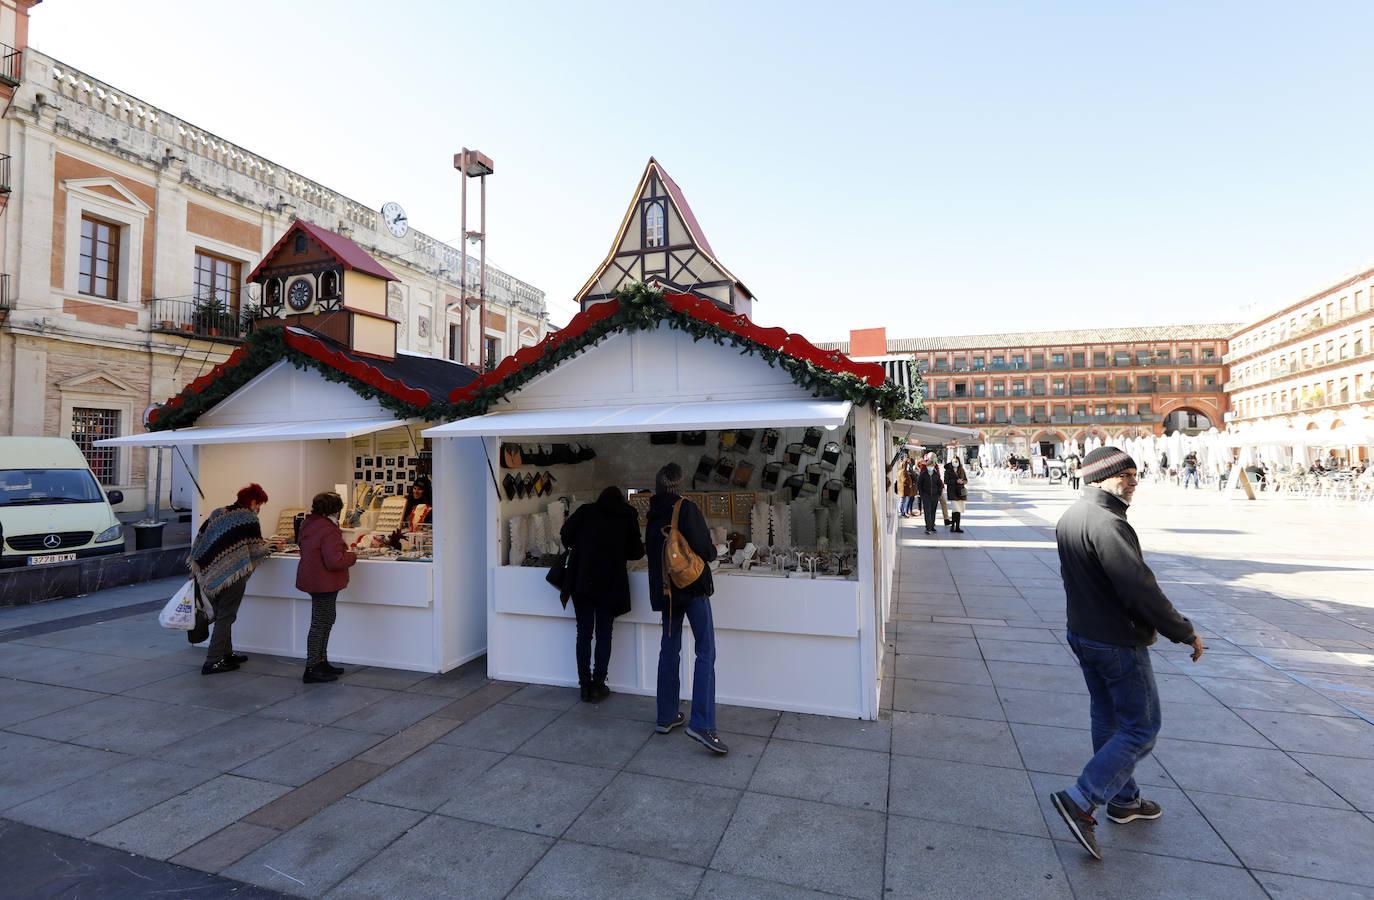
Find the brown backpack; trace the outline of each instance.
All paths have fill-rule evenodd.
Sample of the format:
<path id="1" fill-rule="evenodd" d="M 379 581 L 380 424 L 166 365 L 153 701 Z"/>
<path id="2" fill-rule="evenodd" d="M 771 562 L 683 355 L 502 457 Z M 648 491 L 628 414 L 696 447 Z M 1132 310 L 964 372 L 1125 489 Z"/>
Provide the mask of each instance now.
<path id="1" fill-rule="evenodd" d="M 700 577 L 705 567 L 705 563 L 691 548 L 685 537 L 678 528 L 678 520 L 681 507 L 684 500 L 680 497 L 673 509 L 671 523 L 662 529 L 664 540 L 662 565 L 664 578 L 663 591 L 665 596 L 671 597 L 670 580 L 672 586 L 682 589 L 691 585 Z"/>

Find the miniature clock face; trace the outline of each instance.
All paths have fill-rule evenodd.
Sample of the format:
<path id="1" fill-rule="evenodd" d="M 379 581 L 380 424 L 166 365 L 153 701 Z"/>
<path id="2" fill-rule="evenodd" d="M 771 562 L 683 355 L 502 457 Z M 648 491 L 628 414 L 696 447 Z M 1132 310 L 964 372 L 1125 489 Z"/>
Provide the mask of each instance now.
<path id="1" fill-rule="evenodd" d="M 398 238 L 404 237 L 408 230 L 408 218 L 404 210 L 398 203 L 392 201 L 384 204 L 381 210 L 383 221 L 390 232 Z"/>
<path id="2" fill-rule="evenodd" d="M 288 303 L 293 310 L 302 311 L 309 307 L 313 298 L 313 291 L 309 281 L 302 279 L 293 282 L 288 289 Z"/>

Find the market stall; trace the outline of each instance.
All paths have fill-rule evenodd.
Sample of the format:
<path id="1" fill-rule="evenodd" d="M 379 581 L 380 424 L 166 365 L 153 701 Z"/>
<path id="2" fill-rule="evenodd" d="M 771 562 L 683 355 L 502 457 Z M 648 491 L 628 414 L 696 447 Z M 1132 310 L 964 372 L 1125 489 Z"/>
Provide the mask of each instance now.
<path id="1" fill-rule="evenodd" d="M 234 630 L 235 649 L 303 657 L 312 606 L 308 595 L 296 589 L 295 530 L 318 492 L 336 491 L 345 502 L 339 525 L 359 558 L 339 599 L 338 619 L 329 644 L 334 661 L 435 672 L 445 671 L 480 655 L 487 645 L 483 585 L 472 535 L 476 524 L 461 499 L 490 489 L 482 454 L 467 459 L 457 444 L 437 453 L 420 433 L 450 392 L 477 377 L 466 367 L 444 360 L 396 352 L 393 321 L 384 317 L 386 270 L 344 237 L 297 222 L 250 277 L 266 285 L 265 300 L 277 299 L 280 316 L 257 321 L 254 335 L 226 361 L 157 409 L 148 432 L 99 442 L 104 446 L 174 448 L 175 462 L 194 478 L 193 525 L 198 527 L 213 509 L 231 502 L 238 488 L 256 481 L 271 498 L 259 514 L 264 536 L 274 540 L 278 550 L 252 573 Z M 411 488 L 421 477 L 446 499 L 437 500 Z M 296 297 L 320 298 L 303 305 Z M 290 311 L 280 305 L 290 296 Z"/>
<path id="2" fill-rule="evenodd" d="M 570 512 L 609 484 L 623 488 L 644 511 L 657 468 L 676 460 L 688 476 L 687 494 L 702 507 L 725 561 L 716 569 L 713 608 L 717 647 L 717 701 L 725 703 L 874 719 L 891 573 L 895 557 L 884 477 L 892 445 L 885 422 L 874 408 L 883 370 L 817 351 L 799 337 L 755 326 L 694 297 L 637 295 L 584 312 L 560 334 L 461 391 L 455 400 L 481 392 L 498 397 L 487 412 L 426 430 L 439 453 L 451 445 L 476 445 L 497 474 L 487 491 L 483 520 L 487 583 L 488 669 L 494 679 L 575 685 L 573 610 L 563 608 L 543 577 L 558 550 L 557 528 Z M 655 689 L 661 618 L 651 608 L 642 564 L 630 572 L 632 611 L 617 619 L 608 684 L 617 691 L 652 695 Z M 684 647 L 682 685 L 690 691 L 693 654 Z M 784 350 L 771 359 L 748 349 L 776 345 Z M 777 363 L 815 354 L 805 368 Z M 579 356 L 568 353 L 559 341 L 583 343 Z M 721 340 L 696 340 L 692 331 L 705 331 Z M 849 397 L 823 388 L 847 385 Z"/>

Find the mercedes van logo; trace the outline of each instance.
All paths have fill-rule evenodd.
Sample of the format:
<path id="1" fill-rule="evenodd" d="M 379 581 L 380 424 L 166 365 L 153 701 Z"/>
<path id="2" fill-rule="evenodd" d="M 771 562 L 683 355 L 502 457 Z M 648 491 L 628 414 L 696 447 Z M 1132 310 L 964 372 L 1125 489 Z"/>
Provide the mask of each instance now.
<path id="1" fill-rule="evenodd" d="M 62 540 L 60 536 L 56 534 L 50 534 L 45 536 L 42 542 L 44 547 L 48 549 L 54 549 L 61 546 Z"/>

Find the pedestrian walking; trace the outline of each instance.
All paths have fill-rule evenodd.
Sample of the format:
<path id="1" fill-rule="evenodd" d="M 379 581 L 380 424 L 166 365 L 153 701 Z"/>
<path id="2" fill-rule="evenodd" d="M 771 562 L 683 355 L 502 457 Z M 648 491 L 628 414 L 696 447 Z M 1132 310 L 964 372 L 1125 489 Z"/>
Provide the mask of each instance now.
<path id="1" fill-rule="evenodd" d="M 578 671 L 581 701 L 598 702 L 611 694 L 606 681 L 612 646 L 613 618 L 630 612 L 631 602 L 626 562 L 644 558 L 645 548 L 639 532 L 638 515 L 617 486 L 607 486 L 594 503 L 580 506 L 563 525 L 560 536 L 564 546 L 573 550 L 572 597 L 576 619 L 575 659 Z M 595 662 L 592 658 L 593 637 L 595 641 Z"/>
<path id="2" fill-rule="evenodd" d="M 269 498 L 262 486 L 252 483 L 241 489 L 232 504 L 213 510 L 199 529 L 189 553 L 189 564 L 197 589 L 212 606 L 214 621 L 206 658 L 201 671 L 204 676 L 233 671 L 248 660 L 247 656 L 233 652 L 232 629 L 247 586 L 247 580 L 259 563 L 272 553 L 272 547 L 262 536 L 258 513 Z"/>
<path id="3" fill-rule="evenodd" d="M 1193 662 L 1206 650 L 1192 623 L 1173 607 L 1144 560 L 1138 538 L 1126 515 L 1138 482 L 1135 460 L 1118 448 L 1105 446 L 1088 453 L 1083 463 L 1084 494 L 1059 519 L 1055 533 L 1067 603 L 1067 641 L 1079 662 L 1090 696 L 1091 733 L 1094 752 L 1075 784 L 1052 795 L 1052 803 L 1073 836 L 1096 860 L 1103 857 L 1096 841 L 1094 810 L 1105 803 L 1109 820 L 1116 823 L 1157 819 L 1163 814 L 1159 803 L 1143 798 L 1132 774 L 1137 764 L 1152 750 L 1161 726 L 1161 708 L 1148 650 L 1159 632 L 1174 642 L 1191 645 Z"/>
<path id="4" fill-rule="evenodd" d="M 904 455 L 898 464 L 896 484 L 896 490 L 901 499 L 899 503 L 899 514 L 903 517 L 911 517 L 913 513 L 913 507 L 916 500 L 916 465 L 908 455 Z"/>
<path id="5" fill-rule="evenodd" d="M 657 733 L 666 734 L 686 722 L 686 733 L 716 754 L 727 754 L 728 748 L 715 731 L 715 642 L 711 602 L 714 586 L 709 564 L 718 557 L 703 514 L 693 502 L 681 496 L 683 474 L 680 465 L 670 462 L 658 471 L 648 513 L 645 540 L 647 552 L 651 607 L 663 617 L 657 681 Z M 675 528 L 704 565 L 699 578 L 682 589 L 675 586 L 665 569 L 664 554 L 670 532 Z M 695 645 L 695 656 L 690 721 L 679 711 L 682 631 L 684 618 L 690 623 Z"/>
<path id="6" fill-rule="evenodd" d="M 917 492 L 925 522 L 925 534 L 937 533 L 935 526 L 935 511 L 945 488 L 932 452 L 928 453 L 922 462 L 917 479 Z"/>
<path id="7" fill-rule="evenodd" d="M 951 520 L 950 531 L 957 533 L 964 533 L 961 524 L 967 497 L 967 475 L 960 460 L 956 457 L 946 463 L 944 471 L 944 482 L 950 510 Z"/>
<path id="8" fill-rule="evenodd" d="M 1186 490 L 1190 483 L 1197 489 L 1201 489 L 1198 467 L 1198 459 L 1195 452 L 1190 452 L 1184 457 L 1183 468 L 1183 486 Z"/>
<path id="9" fill-rule="evenodd" d="M 1071 489 L 1078 490 L 1080 485 L 1080 460 L 1076 454 L 1068 457 L 1066 464 L 1066 468 L 1068 475 L 1067 482 Z"/>
<path id="10" fill-rule="evenodd" d="M 299 530 L 298 541 L 300 556 L 297 569 L 296 588 L 311 596 L 311 621 L 307 635 L 304 680 L 305 684 L 334 682 L 345 670 L 329 663 L 327 647 L 331 631 L 337 617 L 337 596 L 349 585 L 349 569 L 357 562 L 357 556 L 348 550 L 339 525 L 339 516 L 343 508 L 342 498 L 337 493 L 325 492 L 313 497 L 310 514 L 303 521 Z"/>

